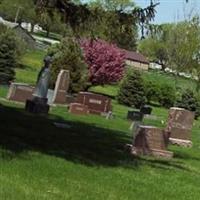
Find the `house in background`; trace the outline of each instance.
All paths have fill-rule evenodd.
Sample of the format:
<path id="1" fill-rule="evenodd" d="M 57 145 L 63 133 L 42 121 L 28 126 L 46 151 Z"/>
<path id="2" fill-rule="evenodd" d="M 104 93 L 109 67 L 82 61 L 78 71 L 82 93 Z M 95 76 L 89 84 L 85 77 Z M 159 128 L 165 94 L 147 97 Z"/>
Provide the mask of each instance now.
<path id="1" fill-rule="evenodd" d="M 37 45 L 36 46 L 36 41 L 29 32 L 20 26 L 19 24 L 10 22 L 6 20 L 4 20 L 1 16 L 0 18 L 0 24 L 2 24 L 9 28 L 13 29 L 19 37 L 20 38 L 24 41 L 25 41 L 28 47 L 32 49 L 35 49 Z"/>
<path id="2" fill-rule="evenodd" d="M 126 49 L 125 53 L 126 65 L 133 67 L 137 69 L 146 70 L 150 69 L 149 68 L 150 63 L 145 56 L 139 53 L 131 51 L 127 51 Z"/>

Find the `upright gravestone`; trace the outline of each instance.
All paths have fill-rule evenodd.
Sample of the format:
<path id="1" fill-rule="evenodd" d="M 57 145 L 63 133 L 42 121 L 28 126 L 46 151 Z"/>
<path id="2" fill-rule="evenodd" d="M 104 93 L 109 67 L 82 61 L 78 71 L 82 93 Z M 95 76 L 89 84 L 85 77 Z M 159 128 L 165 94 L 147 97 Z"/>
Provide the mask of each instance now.
<path id="1" fill-rule="evenodd" d="M 191 132 L 193 124 L 194 118 L 194 113 L 190 111 L 180 108 L 173 107 L 171 108 L 170 108 L 168 120 L 167 124 L 166 131 L 170 132 L 170 142 L 173 144 L 177 144 L 177 145 L 189 147 L 192 146 L 191 137 Z"/>
<path id="2" fill-rule="evenodd" d="M 139 126 L 135 137 L 133 141 L 133 145 L 131 149 L 131 153 L 135 155 L 150 155 L 158 157 L 162 157 L 169 158 L 173 157 L 173 153 L 169 151 L 167 151 L 168 139 L 168 133 L 161 129 L 156 127 L 150 126 Z"/>
<path id="3" fill-rule="evenodd" d="M 9 91 L 7 97 L 8 100 L 17 101 L 17 102 L 21 102 L 25 103 L 27 99 L 31 99 L 32 97 L 32 95 L 34 91 L 34 87 L 31 86 L 27 84 L 23 83 L 12 83 L 10 86 Z"/>
<path id="4" fill-rule="evenodd" d="M 145 115 L 151 115 L 152 109 L 153 108 L 147 105 L 145 105 L 140 108 L 140 112 L 144 114 Z"/>
<path id="5" fill-rule="evenodd" d="M 65 104 L 66 102 L 66 98 L 67 92 L 69 88 L 70 74 L 71 73 L 67 70 L 61 70 L 59 74 L 57 79 L 52 102 L 56 104 Z"/>

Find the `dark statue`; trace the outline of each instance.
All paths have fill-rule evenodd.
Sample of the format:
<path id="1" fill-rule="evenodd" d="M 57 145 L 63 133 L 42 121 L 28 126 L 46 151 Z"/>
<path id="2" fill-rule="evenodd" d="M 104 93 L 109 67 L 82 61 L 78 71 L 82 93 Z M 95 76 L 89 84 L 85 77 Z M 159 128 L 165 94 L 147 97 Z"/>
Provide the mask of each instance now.
<path id="1" fill-rule="evenodd" d="M 33 113 L 42 113 L 47 114 L 49 110 L 49 106 L 47 102 L 48 102 L 47 96 L 49 83 L 50 79 L 50 66 L 52 62 L 52 55 L 47 55 L 44 59 L 44 65 L 41 69 L 38 75 L 37 81 L 34 93 L 33 94 L 33 98 L 26 101 L 26 105 L 25 107 L 26 111 Z"/>
<path id="2" fill-rule="evenodd" d="M 35 91 L 33 95 L 34 97 L 45 98 L 47 97 L 48 89 L 50 78 L 50 66 L 52 62 L 52 57 L 48 55 L 44 59 L 44 65 L 41 69 L 38 75 Z"/>

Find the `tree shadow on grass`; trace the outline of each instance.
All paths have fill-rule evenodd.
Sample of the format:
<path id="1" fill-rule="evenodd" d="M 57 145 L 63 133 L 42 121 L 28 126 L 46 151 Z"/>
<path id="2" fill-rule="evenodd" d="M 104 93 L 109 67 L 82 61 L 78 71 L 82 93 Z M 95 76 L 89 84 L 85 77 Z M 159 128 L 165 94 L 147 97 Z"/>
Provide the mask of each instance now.
<path id="1" fill-rule="evenodd" d="M 190 153 L 178 150 L 174 150 L 174 156 L 179 159 L 186 160 L 191 160 L 200 161 L 200 158 L 199 157 L 191 156 L 191 154 Z M 184 148 L 186 147 L 181 147 Z"/>
<path id="2" fill-rule="evenodd" d="M 131 156 L 128 152 L 125 152 L 124 147 L 126 143 L 131 143 L 131 137 L 123 132 L 115 131 L 97 127 L 94 125 L 88 124 L 81 122 L 65 121 L 60 117 L 51 115 L 49 117 L 34 115 L 27 113 L 22 109 L 16 108 L 12 108 L 1 106 L 0 109 L 0 145 L 2 149 L 11 151 L 10 159 L 28 151 L 34 151 L 58 157 L 77 163 L 79 163 L 91 166 L 107 166 L 112 167 L 119 166 L 129 168 L 137 168 L 144 164 L 148 164 L 153 167 L 158 168 L 167 169 L 167 167 L 187 170 L 187 168 L 181 167 L 181 164 L 174 161 L 160 161 L 158 158 L 153 160 Z M 56 122 L 63 122 L 68 125 L 65 129 L 58 128 L 52 123 Z M 6 157 L 5 153 L 4 157 Z"/>

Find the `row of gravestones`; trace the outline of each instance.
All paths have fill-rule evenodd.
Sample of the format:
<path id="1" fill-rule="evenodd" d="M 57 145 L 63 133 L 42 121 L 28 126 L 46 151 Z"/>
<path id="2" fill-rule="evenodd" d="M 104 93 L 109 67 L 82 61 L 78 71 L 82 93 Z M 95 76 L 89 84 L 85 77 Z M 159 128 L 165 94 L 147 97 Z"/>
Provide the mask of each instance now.
<path id="1" fill-rule="evenodd" d="M 129 147 L 131 153 L 135 155 L 150 155 L 169 158 L 173 157 L 173 152 L 167 150 L 168 145 L 169 143 L 185 147 L 192 147 L 191 137 L 191 133 L 194 119 L 194 113 L 187 110 L 180 108 L 176 108 L 174 107 L 169 109 L 169 114 L 166 128 L 162 129 L 157 127 L 149 126 L 145 126 L 141 124 L 141 121 L 136 121 L 136 126 L 133 130 L 134 134 L 133 143 L 127 146 Z M 137 118 L 140 120 L 142 119 Z"/>
<path id="2" fill-rule="evenodd" d="M 48 101 L 51 105 L 51 103 L 60 104 L 64 104 L 66 101 L 66 96 L 69 86 L 69 82 L 70 78 L 69 75 L 69 71 L 65 70 L 61 70 L 57 78 L 56 85 L 54 91 L 49 90 L 48 93 Z M 7 98 L 10 100 L 14 101 L 21 102 L 25 103 L 27 99 L 32 99 L 33 94 L 35 89 L 36 88 L 27 84 L 21 83 L 12 83 L 9 90 Z"/>
<path id="3" fill-rule="evenodd" d="M 151 107 L 145 106 L 141 108 L 140 112 L 134 111 L 129 111 L 127 117 L 129 119 L 135 122 L 135 124 L 132 129 L 134 135 L 133 144 L 129 147 L 131 147 L 131 153 L 138 155 L 142 154 L 155 155 L 167 157 L 172 157 L 174 153 L 167 151 L 168 143 L 176 144 L 184 146 L 191 146 L 192 144 L 190 140 L 191 134 L 192 125 L 194 118 L 194 113 L 183 109 L 177 108 L 171 108 L 169 113 L 169 117 L 168 121 L 167 128 L 163 130 L 159 128 L 150 126 L 143 126 L 142 121 L 145 114 L 151 114 Z M 108 115 L 112 112 L 111 99 L 102 95 L 95 94 L 87 92 L 80 92 L 76 98 L 68 95 L 67 93 L 69 86 L 70 77 L 69 75 L 69 71 L 61 70 L 61 72 L 59 73 L 54 91 L 49 90 L 48 95 L 48 102 L 51 104 L 69 104 L 69 112 L 75 114 L 81 114 L 85 115 L 89 114 Z M 26 84 L 12 83 L 10 87 L 8 95 L 8 99 L 21 102 L 26 102 L 28 98 L 31 99 L 34 91 L 34 87 Z"/>
<path id="4" fill-rule="evenodd" d="M 76 98 L 72 96 L 67 93 L 68 89 L 69 89 L 70 75 L 69 71 L 65 70 L 61 70 L 57 78 L 56 85 L 54 90 L 48 90 L 47 101 L 48 99 L 48 104 L 62 104 L 64 105 L 69 104 L 70 106 L 69 112 L 76 114 L 92 114 L 107 115 L 112 110 L 111 105 L 111 99 L 102 95 L 86 92 L 80 92 L 77 96 Z M 10 100 L 25 103 L 32 104 L 33 94 L 35 89 L 36 88 L 27 84 L 19 83 L 12 83 L 11 85 L 7 96 L 8 100 Z M 44 112 L 48 112 L 48 109 L 44 109 Z M 29 105 L 26 106 L 29 107 Z"/>

